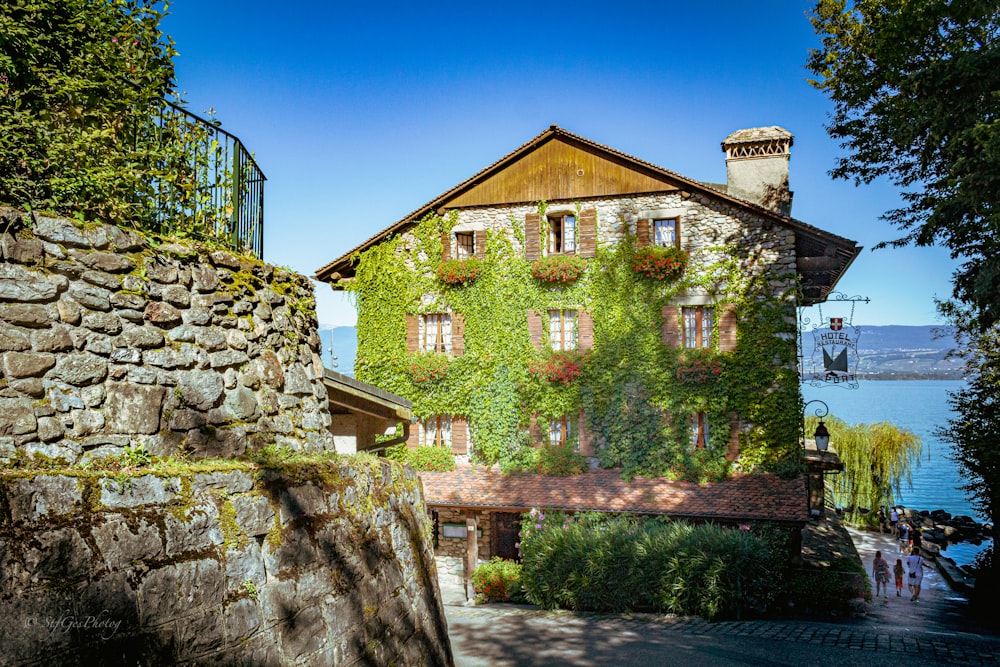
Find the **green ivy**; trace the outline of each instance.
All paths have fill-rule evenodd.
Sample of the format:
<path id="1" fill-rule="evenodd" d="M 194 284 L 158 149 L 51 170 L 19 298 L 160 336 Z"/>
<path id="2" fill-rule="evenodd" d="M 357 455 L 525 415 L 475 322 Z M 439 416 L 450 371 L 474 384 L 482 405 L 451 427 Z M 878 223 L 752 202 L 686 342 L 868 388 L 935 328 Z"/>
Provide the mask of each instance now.
<path id="1" fill-rule="evenodd" d="M 467 418 L 473 434 L 472 460 L 486 464 L 499 463 L 504 470 L 538 468 L 539 457 L 527 432 L 534 415 L 543 434 L 550 420 L 566 415 L 573 419 L 584 409 L 592 436 L 606 444 L 598 452 L 604 467 L 622 467 L 624 475 L 659 475 L 701 481 L 729 475 L 730 412 L 743 416 L 745 427 L 741 433 L 740 469 L 796 469 L 800 466 L 798 381 L 795 370 L 794 311 L 785 295 L 774 298 L 771 280 L 787 280 L 787 276 L 766 275 L 747 280 L 740 267 L 752 264 L 733 247 L 710 248 L 703 255 L 720 259 L 707 264 L 695 255 L 687 271 L 674 281 L 652 281 L 634 272 L 635 239 L 630 235 L 613 247 L 600 247 L 578 280 L 566 285 L 545 284 L 532 277 L 531 264 L 523 257 L 523 223 L 510 219 L 515 244 L 504 234 L 488 234 L 481 270 L 474 282 L 449 286 L 438 279 L 442 237 L 458 220 L 455 212 L 447 217 L 428 215 L 404 236 L 395 236 L 356 256 L 356 279 L 347 285 L 359 306 L 357 378 L 411 399 L 418 420 L 440 414 Z M 698 361 L 719 372 L 712 381 L 691 382 L 681 366 L 691 363 L 692 353 L 662 344 L 662 309 L 681 293 L 698 286 L 736 309 L 739 323 L 737 347 L 734 352 L 697 352 Z M 594 345 L 589 354 L 580 355 L 580 378 L 569 383 L 557 382 L 536 370 L 551 362 L 548 350 L 535 350 L 528 336 L 527 312 L 579 308 L 594 313 Z M 449 360 L 446 374 L 429 382 L 415 382 L 409 369 L 426 365 L 406 349 L 406 314 L 458 312 L 464 316 L 464 353 Z M 708 415 L 709 445 L 702 451 L 691 448 L 690 415 L 698 411 Z"/>

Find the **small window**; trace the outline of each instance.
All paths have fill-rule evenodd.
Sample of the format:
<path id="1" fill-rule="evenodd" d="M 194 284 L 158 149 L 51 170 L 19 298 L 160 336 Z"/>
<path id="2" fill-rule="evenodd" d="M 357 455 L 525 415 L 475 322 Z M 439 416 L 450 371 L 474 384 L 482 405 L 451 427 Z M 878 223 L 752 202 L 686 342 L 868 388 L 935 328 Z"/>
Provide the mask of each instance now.
<path id="1" fill-rule="evenodd" d="M 549 310 L 549 336 L 551 349 L 558 351 L 567 351 L 577 349 L 576 329 L 577 315 L 576 310 Z"/>
<path id="2" fill-rule="evenodd" d="M 698 449 L 704 449 L 708 443 L 708 427 L 707 414 L 700 412 L 692 416 L 692 420 L 691 425 L 692 429 L 691 440 L 693 446 Z"/>
<path id="3" fill-rule="evenodd" d="M 656 219 L 653 221 L 654 239 L 654 245 L 664 247 L 680 247 L 680 237 L 678 231 L 678 218 L 669 218 L 667 219 Z"/>
<path id="4" fill-rule="evenodd" d="M 427 352 L 450 353 L 452 349 L 451 314 L 427 314 L 419 317 L 419 330 L 420 352 Z"/>
<path id="5" fill-rule="evenodd" d="M 547 245 L 547 254 L 570 254 L 576 252 L 576 216 L 567 214 L 548 216 L 549 231 Z"/>
<path id="6" fill-rule="evenodd" d="M 568 417 L 564 416 L 550 420 L 549 423 L 549 445 L 562 446 L 571 438 L 571 423 Z"/>
<path id="7" fill-rule="evenodd" d="M 711 307 L 682 307 L 683 327 L 683 346 L 687 348 L 712 348 L 713 312 Z"/>
<path id="8" fill-rule="evenodd" d="M 475 237 L 474 233 L 469 232 L 467 233 L 455 233 L 456 245 L 456 258 L 460 260 L 469 259 L 475 257 Z"/>
<path id="9" fill-rule="evenodd" d="M 451 447 L 452 439 L 452 423 L 450 417 L 440 416 L 436 416 L 427 419 L 422 422 L 421 436 L 420 441 L 420 446 L 436 446 Z"/>

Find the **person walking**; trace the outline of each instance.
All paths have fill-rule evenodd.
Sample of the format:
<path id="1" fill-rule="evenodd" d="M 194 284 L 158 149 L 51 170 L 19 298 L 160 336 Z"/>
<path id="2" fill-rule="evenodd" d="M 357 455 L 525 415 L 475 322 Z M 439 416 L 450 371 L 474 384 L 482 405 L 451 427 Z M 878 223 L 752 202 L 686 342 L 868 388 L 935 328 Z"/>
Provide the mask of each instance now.
<path id="1" fill-rule="evenodd" d="M 880 534 L 884 534 L 885 527 L 887 519 L 886 513 L 884 505 L 879 507 L 877 514 L 877 518 L 879 523 Z"/>
<path id="2" fill-rule="evenodd" d="M 881 592 L 884 599 L 887 599 L 887 594 L 890 569 L 887 561 L 883 559 L 881 551 L 876 551 L 872 567 L 872 572 L 875 583 L 875 597 L 877 598 Z"/>
<path id="3" fill-rule="evenodd" d="M 907 559 L 908 579 L 909 590 L 911 591 L 911 601 L 914 602 L 918 601 L 921 590 L 923 573 L 922 570 L 924 562 L 919 548 L 913 547 L 910 554 Z"/>
<path id="4" fill-rule="evenodd" d="M 908 524 L 905 521 L 900 523 L 899 532 L 899 547 L 898 552 L 901 554 L 905 553 L 909 545 L 909 535 L 910 529 Z"/>
<path id="5" fill-rule="evenodd" d="M 898 531 L 899 513 L 894 505 L 890 511 L 889 517 L 891 534 L 895 537 L 898 536 Z"/>
<path id="6" fill-rule="evenodd" d="M 901 558 L 897 558 L 896 563 L 893 568 L 893 572 L 895 581 L 896 592 L 896 596 L 900 597 L 903 589 L 903 582 L 905 571 Z"/>

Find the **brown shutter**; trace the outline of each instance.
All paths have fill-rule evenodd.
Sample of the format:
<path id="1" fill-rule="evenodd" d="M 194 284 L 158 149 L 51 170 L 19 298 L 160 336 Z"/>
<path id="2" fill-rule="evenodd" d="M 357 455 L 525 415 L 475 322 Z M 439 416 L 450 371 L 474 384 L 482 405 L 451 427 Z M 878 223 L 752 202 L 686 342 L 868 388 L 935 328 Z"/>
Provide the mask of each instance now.
<path id="1" fill-rule="evenodd" d="M 638 219 L 636 226 L 636 247 L 639 248 L 651 245 L 651 219 Z"/>
<path id="2" fill-rule="evenodd" d="M 417 352 L 419 349 L 419 321 L 417 316 L 406 314 L 406 339 L 407 351 L 411 353 Z"/>
<path id="3" fill-rule="evenodd" d="M 662 340 L 664 344 L 673 347 L 679 347 L 681 340 L 678 313 L 678 309 L 676 305 L 670 304 L 662 308 Z"/>
<path id="4" fill-rule="evenodd" d="M 592 349 L 594 342 L 594 332 L 592 315 L 587 310 L 580 310 L 578 313 L 577 323 L 578 329 L 578 350 L 585 351 Z"/>
<path id="5" fill-rule="evenodd" d="M 677 248 L 682 248 L 681 237 L 681 218 L 677 217 L 675 220 L 675 244 Z"/>
<path id="6" fill-rule="evenodd" d="M 452 418 L 452 452 L 455 454 L 466 454 L 468 451 L 468 423 L 465 419 L 457 418 Z"/>
<path id="7" fill-rule="evenodd" d="M 735 461 L 739 456 L 740 451 L 739 446 L 740 420 L 739 415 L 735 412 L 729 414 L 730 422 L 730 435 L 728 443 L 728 450 L 725 456 L 726 460 Z"/>
<path id="8" fill-rule="evenodd" d="M 464 316 L 460 313 L 452 313 L 451 318 L 452 354 L 455 356 L 460 356 L 464 354 Z"/>
<path id="9" fill-rule="evenodd" d="M 717 313 L 719 325 L 719 352 L 727 352 L 735 350 L 737 345 L 737 316 L 735 308 L 732 304 L 725 304 L 717 307 Z"/>
<path id="10" fill-rule="evenodd" d="M 446 232 L 441 234 L 441 241 L 442 247 L 441 260 L 444 261 L 451 259 L 451 236 L 450 232 Z"/>
<path id="11" fill-rule="evenodd" d="M 533 445 L 539 445 L 542 441 L 541 432 L 537 420 L 537 415 L 532 415 L 529 424 L 529 434 Z"/>
<path id="12" fill-rule="evenodd" d="M 578 423 L 578 433 L 579 453 L 584 456 L 594 456 L 594 452 L 592 442 L 592 437 L 587 428 L 587 419 L 582 409 L 579 414 Z"/>
<path id="13" fill-rule="evenodd" d="M 474 254 L 477 259 L 485 259 L 486 235 L 487 234 L 485 230 L 474 230 Z"/>
<path id="14" fill-rule="evenodd" d="M 540 216 L 536 213 L 528 213 L 525 217 L 525 256 L 528 261 L 533 261 L 539 259 L 540 255 Z"/>
<path id="15" fill-rule="evenodd" d="M 596 209 L 587 209 L 580 212 L 579 227 L 579 256 L 588 258 L 596 256 L 597 234 L 597 218 Z"/>
<path id="16" fill-rule="evenodd" d="M 406 441 L 407 448 L 416 448 L 419 446 L 420 438 L 420 431 L 422 424 L 419 422 L 415 422 L 410 425 L 409 434 Z"/>
<path id="17" fill-rule="evenodd" d="M 541 314 L 530 309 L 527 313 L 527 321 L 529 337 L 531 344 L 537 349 L 541 350 L 543 343 L 543 322 Z"/>

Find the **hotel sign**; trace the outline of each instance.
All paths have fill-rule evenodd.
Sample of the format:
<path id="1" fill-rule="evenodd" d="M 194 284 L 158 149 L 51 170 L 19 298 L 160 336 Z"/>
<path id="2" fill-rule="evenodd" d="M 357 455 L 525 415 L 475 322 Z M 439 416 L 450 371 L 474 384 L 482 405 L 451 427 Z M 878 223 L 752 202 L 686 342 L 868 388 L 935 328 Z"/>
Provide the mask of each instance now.
<path id="1" fill-rule="evenodd" d="M 818 328 L 813 330 L 814 341 L 812 381 L 836 384 L 845 384 L 852 387 L 857 387 L 858 349 L 858 341 L 861 332 L 859 327 L 849 325 L 845 326 L 842 318 L 829 318 L 829 328 Z"/>

